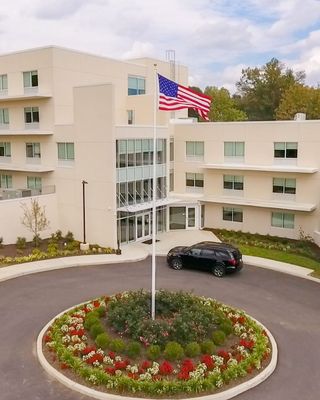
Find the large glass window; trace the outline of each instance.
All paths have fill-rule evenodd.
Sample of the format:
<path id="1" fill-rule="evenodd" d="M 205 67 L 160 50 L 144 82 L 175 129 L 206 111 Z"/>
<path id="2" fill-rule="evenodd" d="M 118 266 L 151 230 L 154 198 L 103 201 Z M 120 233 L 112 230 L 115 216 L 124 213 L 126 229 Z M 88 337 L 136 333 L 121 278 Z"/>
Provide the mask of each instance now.
<path id="1" fill-rule="evenodd" d="M 204 186 L 204 177 L 202 173 L 186 173 L 186 186 L 188 187 L 192 187 L 203 188 Z"/>
<path id="2" fill-rule="evenodd" d="M 0 91 L 6 91 L 8 88 L 8 83 L 7 74 L 1 74 L 0 77 Z"/>
<path id="3" fill-rule="evenodd" d="M 23 72 L 23 78 L 24 86 L 25 88 L 38 87 L 38 72 L 36 71 L 26 71 L 28 72 Z"/>
<path id="4" fill-rule="evenodd" d="M 128 95 L 141 95 L 146 93 L 145 84 L 145 78 L 143 77 L 133 76 L 129 76 L 128 79 Z"/>
<path id="5" fill-rule="evenodd" d="M 27 176 L 27 188 L 30 189 L 41 189 L 42 187 L 42 178 L 40 177 L 31 176 Z"/>
<path id="6" fill-rule="evenodd" d="M 296 179 L 278 178 L 273 178 L 273 193 L 290 194 L 296 194 Z"/>
<path id="7" fill-rule="evenodd" d="M 243 142 L 224 142 L 224 156 L 227 157 L 244 157 L 245 147 L 245 143 Z"/>
<path id="8" fill-rule="evenodd" d="M 1 174 L 0 175 L 0 188 L 12 188 L 12 177 L 11 175 Z"/>
<path id="9" fill-rule="evenodd" d="M 274 145 L 274 157 L 277 158 L 297 158 L 298 152 L 298 143 L 296 142 L 275 142 Z"/>
<path id="10" fill-rule="evenodd" d="M 57 143 L 58 151 L 58 159 L 61 160 L 74 160 L 74 143 L 68 142 L 62 143 Z"/>
<path id="11" fill-rule="evenodd" d="M 40 158 L 41 156 L 40 147 L 40 143 L 26 143 L 26 157 L 31 158 Z"/>
<path id="12" fill-rule="evenodd" d="M 294 214 L 290 213 L 274 212 L 272 212 L 271 224 L 273 227 L 286 228 L 290 229 L 294 229 Z"/>
<path id="13" fill-rule="evenodd" d="M 223 207 L 223 220 L 235 222 L 243 222 L 243 213 L 242 209 L 239 208 Z"/>
<path id="14" fill-rule="evenodd" d="M 10 142 L 0 142 L 0 157 L 11 157 L 11 146 Z"/>
<path id="15" fill-rule="evenodd" d="M 187 141 L 186 144 L 186 157 L 189 158 L 199 158 L 199 159 L 203 158 L 204 154 L 204 142 L 202 141 Z"/>
<path id="16" fill-rule="evenodd" d="M 8 125 L 9 123 L 9 112 L 7 108 L 0 108 L 0 125 Z"/>
<path id="17" fill-rule="evenodd" d="M 25 123 L 39 123 L 39 108 L 37 107 L 26 107 L 24 110 L 25 119 Z"/>
<path id="18" fill-rule="evenodd" d="M 243 181 L 243 176 L 228 175 L 224 175 L 223 180 L 224 189 L 235 190 L 240 190 L 242 191 L 244 186 Z"/>

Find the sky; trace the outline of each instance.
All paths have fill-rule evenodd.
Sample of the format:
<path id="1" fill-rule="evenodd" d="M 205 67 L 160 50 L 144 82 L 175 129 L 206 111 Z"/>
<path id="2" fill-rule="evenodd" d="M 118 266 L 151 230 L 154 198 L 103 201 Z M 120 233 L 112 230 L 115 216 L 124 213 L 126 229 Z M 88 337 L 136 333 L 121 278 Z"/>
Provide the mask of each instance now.
<path id="1" fill-rule="evenodd" d="M 235 93 L 235 83 L 240 79 L 242 69 L 249 67 L 261 67 L 274 57 L 295 71 L 306 71 L 306 84 L 313 86 L 320 86 L 320 0 L 145 0 L 14 0 L 8 1 L 2 0 L 0 10 L 0 54 L 32 48 L 55 45 L 121 60 L 140 57 L 154 57 L 165 61 L 168 50 L 174 50 L 175 62 L 189 67 L 189 85 L 203 89 L 207 86 L 226 87 L 230 92 Z"/>

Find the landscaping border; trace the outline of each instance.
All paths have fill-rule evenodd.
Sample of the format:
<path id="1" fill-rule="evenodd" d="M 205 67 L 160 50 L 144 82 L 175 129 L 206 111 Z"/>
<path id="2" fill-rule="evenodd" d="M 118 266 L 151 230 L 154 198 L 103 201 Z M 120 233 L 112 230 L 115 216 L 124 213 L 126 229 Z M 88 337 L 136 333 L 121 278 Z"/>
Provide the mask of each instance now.
<path id="1" fill-rule="evenodd" d="M 70 389 L 99 400 L 142 400 L 139 398 L 111 394 L 109 393 L 101 392 L 75 382 L 54 368 L 47 360 L 44 355 L 42 350 L 43 346 L 43 337 L 48 329 L 53 323 L 58 318 L 67 312 L 82 305 L 83 303 L 73 306 L 61 312 L 49 321 L 39 333 L 36 344 L 36 350 L 38 359 L 41 365 L 48 374 Z M 257 375 L 249 380 L 222 392 L 209 395 L 187 398 L 187 400 L 199 400 L 199 398 L 206 400 L 226 400 L 236 396 L 260 384 L 270 376 L 276 368 L 278 356 L 278 350 L 276 341 L 270 331 L 261 323 L 252 317 L 248 316 L 265 330 L 269 338 L 272 350 L 271 355 L 271 361 L 265 369 Z"/>

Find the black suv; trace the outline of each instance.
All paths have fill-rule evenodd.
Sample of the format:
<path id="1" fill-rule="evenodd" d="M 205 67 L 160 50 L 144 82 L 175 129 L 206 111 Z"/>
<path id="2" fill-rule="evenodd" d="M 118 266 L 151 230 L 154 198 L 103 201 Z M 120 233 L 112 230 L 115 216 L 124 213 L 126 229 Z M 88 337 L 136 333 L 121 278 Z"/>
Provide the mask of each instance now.
<path id="1" fill-rule="evenodd" d="M 196 244 L 189 247 L 185 246 L 181 246 L 175 247 L 168 252 L 167 257 L 167 262 L 169 266 L 176 270 L 179 270 L 185 267 L 189 267 L 204 270 L 210 270 L 215 276 L 220 277 L 224 276 L 227 271 L 238 271 L 242 269 L 243 265 L 241 252 L 235 247 L 226 243 L 220 243 L 208 241 L 204 241 Z"/>

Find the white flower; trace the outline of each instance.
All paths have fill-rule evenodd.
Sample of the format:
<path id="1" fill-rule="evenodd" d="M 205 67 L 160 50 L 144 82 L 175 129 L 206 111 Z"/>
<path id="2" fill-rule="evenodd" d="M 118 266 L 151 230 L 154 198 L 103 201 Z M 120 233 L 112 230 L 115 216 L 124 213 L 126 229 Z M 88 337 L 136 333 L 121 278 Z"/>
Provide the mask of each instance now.
<path id="1" fill-rule="evenodd" d="M 88 379 L 91 383 L 96 384 L 97 382 L 97 377 L 95 375 L 91 374 Z"/>
<path id="2" fill-rule="evenodd" d="M 62 325 L 60 329 L 61 331 L 66 333 L 69 332 L 69 328 L 68 325 L 64 324 L 65 325 Z"/>
<path id="3" fill-rule="evenodd" d="M 218 379 L 216 383 L 216 387 L 220 388 L 221 387 L 223 386 L 223 381 L 220 377 L 220 379 Z"/>
<path id="4" fill-rule="evenodd" d="M 114 365 L 114 360 L 108 356 L 105 356 L 103 359 L 103 361 L 105 364 Z"/>
<path id="5" fill-rule="evenodd" d="M 122 371 L 120 370 L 116 370 L 115 373 L 116 376 L 121 376 L 122 375 Z"/>

